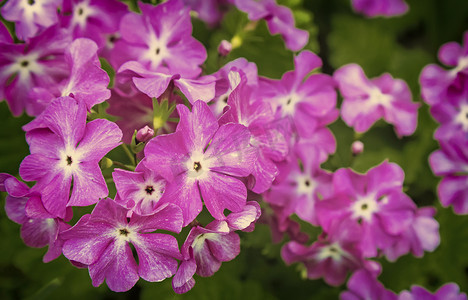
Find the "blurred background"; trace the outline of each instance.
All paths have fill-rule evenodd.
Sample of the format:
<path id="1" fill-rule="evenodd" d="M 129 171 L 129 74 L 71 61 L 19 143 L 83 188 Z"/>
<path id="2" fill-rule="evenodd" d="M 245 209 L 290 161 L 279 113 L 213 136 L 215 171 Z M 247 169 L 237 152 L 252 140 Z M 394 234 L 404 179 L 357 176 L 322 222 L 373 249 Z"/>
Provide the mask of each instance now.
<path id="1" fill-rule="evenodd" d="M 441 245 L 432 253 L 426 253 L 422 259 L 407 255 L 392 263 L 382 259 L 383 272 L 379 278 L 386 287 L 398 293 L 416 283 L 433 291 L 447 282 L 456 282 L 464 292 L 468 292 L 468 216 L 456 216 L 450 208 L 441 208 L 435 191 L 439 180 L 432 173 L 428 164 L 428 155 L 439 146 L 432 136 L 437 125 L 428 113 L 428 106 L 421 102 L 418 79 L 422 68 L 429 63 L 438 63 L 437 53 L 440 46 L 449 41 L 461 43 L 464 31 L 468 30 L 468 0 L 406 0 L 410 8 L 408 13 L 399 17 L 369 19 L 352 11 L 349 0 L 276 0 L 293 10 L 297 27 L 309 30 L 310 40 L 306 48 L 319 54 L 324 63 L 322 71 L 329 74 L 346 63 L 359 63 L 369 78 L 387 72 L 408 82 L 413 94 L 413 101 L 420 102 L 418 129 L 413 136 L 398 140 L 390 125 L 378 121 L 367 133 L 358 136 L 340 120 L 330 126 L 337 138 L 338 150 L 323 167 L 332 171 L 342 167 L 350 167 L 362 173 L 386 159 L 398 163 L 405 171 L 405 191 L 419 206 L 434 205 L 438 211 L 436 218 L 440 225 Z M 46 264 L 41 262 L 46 249 L 27 248 L 19 236 L 19 226 L 6 217 L 4 210 L 0 210 L 0 299 L 183 299 L 336 299 L 345 286 L 331 288 L 322 280 L 307 280 L 300 265 L 286 266 L 280 256 L 280 250 L 286 239 L 278 244 L 272 244 L 270 231 L 267 225 L 259 224 L 253 233 L 241 233 L 241 254 L 234 260 L 223 264 L 220 270 L 211 278 L 195 277 L 197 283 L 191 291 L 184 295 L 177 295 L 172 291 L 171 280 L 158 283 L 150 283 L 140 280 L 132 290 L 126 293 L 113 293 L 104 284 L 97 288 L 92 287 L 87 269 L 76 269 L 63 257 Z M 219 27 L 210 28 L 197 19 L 193 18 L 194 36 L 207 47 L 208 57 L 205 67 L 206 75 L 214 72 L 227 61 L 243 56 L 257 64 L 260 75 L 278 79 L 286 71 L 293 69 L 293 54 L 286 49 L 280 36 L 270 36 L 264 21 L 259 22 L 249 30 L 244 31 L 249 19 L 234 8 L 228 12 Z M 19 164 L 29 152 L 21 126 L 30 121 L 31 117 L 12 118 L 5 102 L 0 102 L 0 171 L 18 176 Z M 219 61 L 216 49 L 222 39 L 229 40 L 242 30 L 242 46 L 232 51 L 225 61 Z M 365 145 L 364 153 L 354 159 L 349 146 L 358 137 Z M 315 240 L 320 231 L 296 218 L 301 224 L 301 228 L 310 235 L 310 242 Z M 0 204 L 5 205 L 5 193 L 1 193 Z M 119 157 L 121 153 L 113 151 L 110 156 Z M 186 237 L 181 234 L 180 245 Z"/>

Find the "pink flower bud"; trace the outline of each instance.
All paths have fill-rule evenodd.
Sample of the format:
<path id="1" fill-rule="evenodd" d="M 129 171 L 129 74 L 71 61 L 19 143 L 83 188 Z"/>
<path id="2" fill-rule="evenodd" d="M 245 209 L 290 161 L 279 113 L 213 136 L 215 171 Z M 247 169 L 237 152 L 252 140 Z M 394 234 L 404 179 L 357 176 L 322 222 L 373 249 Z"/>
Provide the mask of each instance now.
<path id="1" fill-rule="evenodd" d="M 138 130 L 136 137 L 137 142 L 146 142 L 153 138 L 154 134 L 154 130 L 148 126 L 146 124 L 146 126 Z"/>
<path id="2" fill-rule="evenodd" d="M 232 48 L 232 44 L 226 40 L 222 40 L 219 45 L 218 48 L 218 53 L 222 56 L 226 56 L 231 52 Z"/>
<path id="3" fill-rule="evenodd" d="M 354 141 L 351 146 L 351 148 L 353 155 L 357 155 L 361 154 L 364 150 L 364 144 L 360 141 Z"/>

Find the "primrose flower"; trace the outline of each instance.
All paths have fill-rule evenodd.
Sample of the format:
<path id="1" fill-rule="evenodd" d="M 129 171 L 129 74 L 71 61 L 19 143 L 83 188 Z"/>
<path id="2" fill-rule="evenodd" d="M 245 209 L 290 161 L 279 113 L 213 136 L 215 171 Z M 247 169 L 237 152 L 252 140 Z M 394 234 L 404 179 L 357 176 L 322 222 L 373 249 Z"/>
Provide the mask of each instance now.
<path id="1" fill-rule="evenodd" d="M 122 20 L 120 26 L 121 39 L 117 41 L 113 50 L 111 62 L 117 70 L 125 61 L 138 61 L 146 69 L 150 71 L 156 71 L 163 66 L 167 66 L 170 75 L 178 74 L 182 77 L 191 79 L 197 77 L 201 72 L 200 66 L 205 60 L 207 55 L 204 46 L 192 36 L 192 26 L 189 12 L 189 8 L 184 6 L 181 0 L 171 0 L 155 6 L 150 4 L 139 3 L 139 7 L 143 14 L 137 14 L 132 12 L 125 15 Z"/>
<path id="2" fill-rule="evenodd" d="M 294 17 L 291 10 L 287 7 L 277 4 L 275 0 L 262 0 L 258 1 L 252 0 L 233 0 L 238 9 L 249 14 L 248 15 L 249 19 L 254 21 L 263 19 L 267 22 L 268 28 L 271 34 L 280 34 L 284 40 L 287 48 L 293 51 L 300 51 L 307 43 L 309 38 L 309 34 L 307 31 L 296 28 L 295 25 Z"/>
<path id="3" fill-rule="evenodd" d="M 409 10 L 407 3 L 403 0 L 351 0 L 352 6 L 355 11 L 363 14 L 368 17 L 376 17 L 380 16 L 389 17 L 397 16 L 405 14 Z"/>
<path id="4" fill-rule="evenodd" d="M 443 300 L 447 299 L 454 300 L 466 300 L 467 298 L 466 293 L 461 293 L 459 288 L 457 284 L 453 283 L 448 283 L 438 289 L 435 293 L 431 293 L 422 287 L 414 285 L 411 287 L 411 291 L 403 291 L 399 296 L 398 300 Z"/>
<path id="5" fill-rule="evenodd" d="M 365 300 L 369 299 L 388 300 L 395 300 L 399 299 L 397 295 L 390 290 L 385 289 L 385 288 L 376 278 L 373 274 L 366 270 L 359 270 L 354 273 L 349 279 L 347 284 L 348 290 L 340 294 L 340 300 Z"/>
<path id="6" fill-rule="evenodd" d="M 422 71 L 420 76 L 421 92 L 423 99 L 431 106 L 437 103 L 446 101 L 454 95 L 464 92 L 464 85 L 466 85 L 464 77 L 468 76 L 468 31 L 465 31 L 463 39 L 463 45 L 453 42 L 446 43 L 439 49 L 438 58 L 445 65 L 451 67 L 451 69 L 447 70 L 435 64 L 427 65 Z"/>
<path id="7" fill-rule="evenodd" d="M 139 163 L 134 172 L 119 169 L 115 169 L 112 175 L 116 186 L 117 192 L 115 199 L 115 201 L 139 215 L 147 215 L 152 214 L 159 205 L 160 200 L 165 190 L 166 184 L 166 180 L 154 172 L 146 168 L 143 161 Z"/>
<path id="8" fill-rule="evenodd" d="M 70 229 L 62 233 L 62 237 L 65 241 L 63 247 L 63 253 L 68 259 L 88 266 L 93 285 L 97 287 L 105 281 L 110 289 L 117 292 L 127 291 L 133 287 L 140 277 L 151 282 L 157 282 L 172 276 L 177 270 L 177 259 L 181 258 L 176 238 L 171 235 L 153 232 L 159 229 L 180 233 L 182 222 L 182 215 L 179 208 L 174 205 L 165 205 L 149 216 L 141 216 L 134 214 L 127 222 L 127 210 L 106 197 L 98 203 L 91 214 L 85 215 Z M 129 243 L 133 245 L 138 256 L 138 265 L 133 256 Z"/>
<path id="9" fill-rule="evenodd" d="M 8 174 L 0 173 L 0 191 L 7 192 L 5 207 L 6 214 L 10 220 L 21 225 L 21 237 L 27 246 L 32 247 L 41 248 L 48 245 L 49 247 L 47 252 L 43 258 L 43 262 L 49 262 L 61 255 L 63 242 L 59 233 L 71 227 L 63 221 L 49 214 L 42 205 L 39 195 L 32 193 L 27 185 L 19 181 L 14 177 Z M 68 218 L 72 218 L 70 213 Z"/>
<path id="10" fill-rule="evenodd" d="M 61 14 L 61 24 L 70 31 L 74 39 L 81 37 L 85 37 L 94 40 L 100 49 L 106 45 L 106 35 L 116 33 L 119 29 L 119 23 L 122 18 L 128 11 L 128 6 L 118 0 L 63 0 L 63 6 Z"/>
<path id="11" fill-rule="evenodd" d="M 65 49 L 70 46 L 71 41 L 70 36 L 62 29 L 57 26 L 52 26 L 45 30 L 40 34 L 32 38 L 25 44 L 21 44 L 1 43 L 2 50 L 0 53 L 0 95 L 4 96 L 13 115 L 18 116 L 25 110 L 28 115 L 35 116 L 41 113 L 44 109 L 44 104 L 37 101 L 37 98 L 30 94 L 34 87 L 41 87 L 48 88 L 55 85 L 66 78 L 69 74 L 64 57 Z"/>
<path id="12" fill-rule="evenodd" d="M 252 100 L 252 90 L 247 84 L 247 79 L 241 70 L 239 85 L 230 93 L 227 103 L 228 108 L 219 120 L 219 124 L 238 123 L 247 127 L 251 134 L 250 144 L 257 150 L 258 157 L 253 169 L 252 174 L 254 178 L 251 190 L 256 193 L 263 193 L 270 187 L 278 172 L 275 162 L 283 161 L 288 151 L 288 145 L 282 132 L 282 127 L 281 120 L 277 121 L 269 104 L 259 100 Z"/>
<path id="13" fill-rule="evenodd" d="M 108 189 L 98 164 L 106 153 L 119 145 L 122 135 L 117 125 L 107 120 L 97 119 L 86 124 L 86 108 L 84 103 L 69 97 L 61 97 L 53 101 L 40 116 L 29 124 L 32 129 L 27 132 L 26 138 L 29 145 L 31 154 L 24 159 L 20 166 L 20 176 L 27 181 L 37 181 L 32 191 L 40 193 L 44 206 L 49 213 L 64 219 L 67 206 L 85 206 L 93 204 L 108 194 Z M 73 180 L 73 188 L 71 184 Z"/>
<path id="14" fill-rule="evenodd" d="M 394 79 L 390 74 L 386 73 L 376 78 L 369 80 L 364 73 L 361 67 L 356 64 L 350 64 L 342 67 L 334 72 L 334 78 L 338 83 L 340 91 L 344 99 L 341 110 L 341 116 L 346 124 L 353 127 L 355 131 L 361 133 L 366 131 L 378 120 L 382 118 L 389 123 L 395 126 L 396 133 L 399 137 L 413 134 L 417 125 L 417 116 L 418 104 L 411 101 L 411 93 L 406 83 L 400 79 Z"/>
<path id="15" fill-rule="evenodd" d="M 146 166 L 150 169 L 159 172 L 168 182 L 165 193 L 165 201 L 177 204 L 182 209 L 184 217 L 184 225 L 190 223 L 199 213 L 202 209 L 201 196 L 208 210 L 215 219 L 224 219 L 224 208 L 237 213 L 242 210 L 246 202 L 247 190 L 244 184 L 238 177 L 247 177 L 251 172 L 256 159 L 256 150 L 249 145 L 251 135 L 244 125 L 231 123 L 220 126 L 207 104 L 202 101 L 196 101 L 192 108 L 192 113 L 185 105 L 178 105 L 177 109 L 181 119 L 174 134 L 160 135 L 151 140 L 145 147 Z"/>
<path id="16" fill-rule="evenodd" d="M 335 84 L 333 78 L 325 74 L 313 74 L 307 77 L 310 72 L 322 66 L 322 60 L 316 55 L 309 51 L 303 51 L 294 58 L 295 70 L 285 73 L 280 80 L 276 80 L 265 78 L 260 78 L 258 96 L 263 98 L 271 103 L 274 113 L 277 114 L 277 118 L 288 118 L 291 128 L 299 134 L 299 136 L 309 137 L 318 129 L 334 121 L 338 115 L 336 107 L 336 97 Z"/>
<path id="17" fill-rule="evenodd" d="M 18 0 L 8 0 L 1 10 L 2 16 L 7 20 L 15 23 L 15 31 L 18 38 L 24 41 L 36 35 L 40 31 L 57 23 L 58 21 L 57 9 L 62 4 L 62 0 L 46 0 L 40 1 Z"/>
<path id="18" fill-rule="evenodd" d="M 439 176 L 443 176 L 443 178 L 439 184 L 437 191 L 441 204 L 445 207 L 452 205 L 456 214 L 468 214 L 468 151 L 467 142 L 461 143 L 456 139 L 441 143 L 441 149 L 438 150 L 432 153 L 429 158 L 430 165 L 435 175 Z"/>
<path id="19" fill-rule="evenodd" d="M 87 110 L 90 111 L 93 106 L 104 101 L 110 97 L 110 91 L 107 87 L 110 80 L 106 72 L 101 68 L 97 53 L 98 48 L 95 42 L 86 38 L 78 38 L 73 41 L 65 53 L 65 61 L 67 62 L 70 73 L 69 78 L 54 86 L 42 87 L 34 88 L 32 93 L 45 108 L 51 101 L 57 97 L 64 96 L 70 96 L 86 103 Z"/>
<path id="20" fill-rule="evenodd" d="M 404 176 L 403 170 L 396 164 L 385 161 L 379 165 L 371 169 L 365 174 L 358 174 L 349 169 L 338 169 L 333 176 L 333 194 L 330 198 L 317 202 L 317 216 L 320 224 L 327 232 L 333 220 L 338 219 L 350 219 L 362 226 L 363 236 L 360 246 L 363 253 L 366 257 L 376 257 L 378 248 L 385 249 L 393 245 L 397 236 L 406 230 L 412 224 L 416 207 L 412 200 L 402 191 L 402 187 Z"/>

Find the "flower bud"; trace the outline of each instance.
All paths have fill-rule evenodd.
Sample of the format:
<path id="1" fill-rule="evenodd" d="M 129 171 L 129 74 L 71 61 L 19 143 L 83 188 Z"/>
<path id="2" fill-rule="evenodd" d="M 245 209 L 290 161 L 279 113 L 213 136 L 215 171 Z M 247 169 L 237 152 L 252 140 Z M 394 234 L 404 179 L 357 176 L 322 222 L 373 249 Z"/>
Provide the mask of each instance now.
<path id="1" fill-rule="evenodd" d="M 146 126 L 138 130 L 137 134 L 136 135 L 136 140 L 139 142 L 146 142 L 150 140 L 154 135 L 154 130 L 150 128 L 150 127 L 146 125 Z"/>
<path id="2" fill-rule="evenodd" d="M 222 56 L 226 56 L 230 53 L 232 49 L 232 45 L 229 41 L 225 40 L 222 40 L 218 47 L 218 53 Z"/>
<path id="3" fill-rule="evenodd" d="M 356 156 L 360 154 L 364 151 L 364 144 L 360 141 L 354 141 L 351 146 L 351 149 L 354 156 Z"/>

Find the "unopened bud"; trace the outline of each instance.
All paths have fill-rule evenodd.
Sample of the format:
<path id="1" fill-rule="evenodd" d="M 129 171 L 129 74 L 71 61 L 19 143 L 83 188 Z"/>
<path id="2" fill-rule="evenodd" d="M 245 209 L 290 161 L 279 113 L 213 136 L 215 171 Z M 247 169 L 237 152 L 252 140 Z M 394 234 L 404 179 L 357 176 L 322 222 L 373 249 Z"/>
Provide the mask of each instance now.
<path id="1" fill-rule="evenodd" d="M 229 41 L 225 40 L 222 40 L 219 45 L 218 48 L 218 53 L 222 56 L 226 56 L 230 53 L 232 49 L 232 45 Z"/>
<path id="2" fill-rule="evenodd" d="M 354 141 L 351 146 L 352 153 L 356 156 L 360 154 L 364 151 L 364 144 L 360 141 Z"/>
<path id="3" fill-rule="evenodd" d="M 138 130 L 136 136 L 136 140 L 139 142 L 146 142 L 150 140 L 150 139 L 154 137 L 154 130 L 148 126 L 146 124 L 146 126 Z"/>

